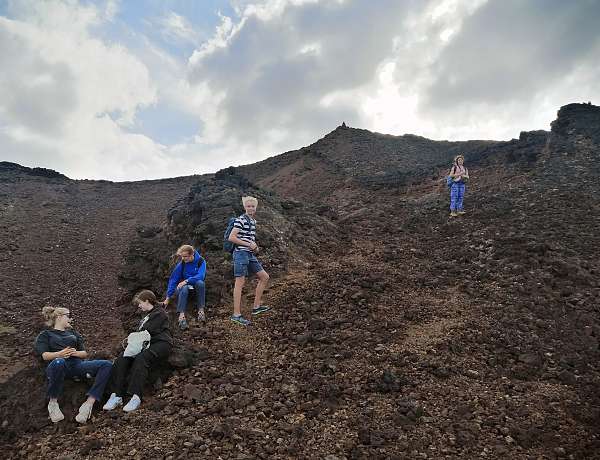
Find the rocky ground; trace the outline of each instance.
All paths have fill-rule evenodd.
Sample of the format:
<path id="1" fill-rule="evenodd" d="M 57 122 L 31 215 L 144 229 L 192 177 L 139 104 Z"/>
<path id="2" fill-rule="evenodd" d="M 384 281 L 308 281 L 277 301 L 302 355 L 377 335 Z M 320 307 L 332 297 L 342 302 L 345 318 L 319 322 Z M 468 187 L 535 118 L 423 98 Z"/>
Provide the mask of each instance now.
<path id="1" fill-rule="evenodd" d="M 2 297 L 0 304 L 0 406 L 3 420 L 1 439 L 11 440 L 25 429 L 36 429 L 47 422 L 43 412 L 43 393 L 39 387 L 42 372 L 33 356 L 32 342 L 43 327 L 41 310 L 44 305 L 64 306 L 71 309 L 75 327 L 86 337 L 88 347 L 98 356 L 112 356 L 112 350 L 124 336 L 120 313 L 115 302 L 125 292 L 118 284 L 118 274 L 124 262 L 124 255 L 138 228 L 163 223 L 165 209 L 187 192 L 191 184 L 197 181 L 197 177 L 115 184 L 101 181 L 73 181 L 49 171 L 20 168 L 3 162 L 0 166 L 0 265 L 2 272 L 0 279 Z"/>
<path id="2" fill-rule="evenodd" d="M 272 159 L 261 176 L 253 167 L 227 169 L 213 176 L 134 184 L 72 182 L 81 192 L 64 225 L 59 225 L 65 211 L 52 211 L 47 203 L 74 201 L 56 198 L 64 179 L 33 176 L 14 182 L 2 181 L 4 210 L 2 242 L 6 242 L 4 287 L 0 338 L 7 352 L 0 391 L 3 438 L 9 458 L 46 458 L 58 449 L 63 458 L 466 458 L 567 459 L 600 458 L 600 376 L 598 360 L 600 280 L 599 247 L 600 107 L 572 104 L 562 109 L 550 132 L 523 133 L 518 140 L 503 143 L 471 142 L 468 159 L 472 178 L 467 195 L 467 215 L 448 220 L 447 194 L 440 162 L 455 153 L 456 145 L 429 149 L 421 165 L 411 157 L 411 181 L 395 167 L 388 150 L 380 158 L 374 150 L 363 162 L 389 162 L 385 181 L 374 164 L 353 172 L 350 152 L 381 142 L 357 129 L 339 128 L 304 154 L 293 152 Z M 45 418 L 42 378 L 31 364 L 30 342 L 41 325 L 33 320 L 43 302 L 61 302 L 73 309 L 91 348 L 102 349 L 119 339 L 132 312 L 127 302 L 136 289 L 148 286 L 163 294 L 169 254 L 184 240 L 202 247 L 209 264 L 209 322 L 176 335 L 178 350 L 190 358 L 173 363 L 170 377 L 149 391 L 141 410 L 131 414 L 99 412 L 85 428 L 68 421 L 53 427 Z M 226 218 L 239 212 L 240 193 L 259 195 L 259 236 L 265 268 L 274 276 L 266 296 L 273 309 L 244 330 L 229 322 L 231 278 L 229 261 L 218 247 Z M 44 253 L 46 265 L 25 264 L 23 253 Z M 148 199 L 142 212 L 134 212 L 130 202 L 143 190 Z M 7 231 L 34 217 L 40 226 L 18 226 L 20 234 Z M 29 272 L 47 280 L 35 291 Z M 80 256 L 91 269 L 81 275 Z M 70 392 L 81 398 L 81 384 Z M 83 287 L 73 279 L 85 275 Z M 332 144 L 343 150 L 332 155 Z"/>

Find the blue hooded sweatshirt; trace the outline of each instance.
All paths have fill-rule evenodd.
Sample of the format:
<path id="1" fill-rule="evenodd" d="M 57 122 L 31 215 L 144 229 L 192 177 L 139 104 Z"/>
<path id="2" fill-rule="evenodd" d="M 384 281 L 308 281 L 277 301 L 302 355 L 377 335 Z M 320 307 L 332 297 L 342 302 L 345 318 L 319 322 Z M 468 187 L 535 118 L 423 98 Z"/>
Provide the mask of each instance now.
<path id="1" fill-rule="evenodd" d="M 172 272 L 168 282 L 167 297 L 171 298 L 175 292 L 178 283 L 184 280 L 187 280 L 187 284 L 192 286 L 199 281 L 204 281 L 206 273 L 206 262 L 197 251 L 194 251 L 194 258 L 193 262 L 185 263 L 181 261 L 176 265 Z"/>

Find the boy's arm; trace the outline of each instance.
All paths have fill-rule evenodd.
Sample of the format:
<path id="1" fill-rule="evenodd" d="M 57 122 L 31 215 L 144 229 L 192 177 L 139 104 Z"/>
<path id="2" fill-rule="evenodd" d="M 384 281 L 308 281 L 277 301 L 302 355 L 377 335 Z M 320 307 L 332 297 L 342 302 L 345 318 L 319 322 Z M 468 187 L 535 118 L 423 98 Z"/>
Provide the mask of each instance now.
<path id="1" fill-rule="evenodd" d="M 229 241 L 239 246 L 242 246 L 247 247 L 251 249 L 255 249 L 257 247 L 256 243 L 252 242 L 253 243 L 245 241 L 238 238 L 237 235 L 239 233 L 239 229 L 234 227 L 231 232 L 229 237 Z"/>
<path id="2" fill-rule="evenodd" d="M 182 277 L 181 271 L 182 269 L 182 264 L 180 261 L 175 267 L 172 272 L 168 282 L 166 297 L 167 302 L 172 296 L 175 292 L 178 282 Z"/>

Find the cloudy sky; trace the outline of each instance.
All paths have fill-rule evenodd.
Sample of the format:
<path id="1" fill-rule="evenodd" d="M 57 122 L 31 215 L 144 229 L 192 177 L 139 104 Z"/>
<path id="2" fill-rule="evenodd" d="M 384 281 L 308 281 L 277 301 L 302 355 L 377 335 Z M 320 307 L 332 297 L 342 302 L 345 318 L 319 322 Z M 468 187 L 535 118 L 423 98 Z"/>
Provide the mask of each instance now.
<path id="1" fill-rule="evenodd" d="M 344 121 L 351 126 L 392 134 L 412 133 L 435 139 L 511 139 L 522 130 L 548 129 L 560 106 L 571 102 L 600 101 L 600 0 L 262 0 L 0 0 L 0 160 L 55 169 L 73 178 L 133 180 L 213 172 L 225 166 L 249 163 L 312 143 Z"/>

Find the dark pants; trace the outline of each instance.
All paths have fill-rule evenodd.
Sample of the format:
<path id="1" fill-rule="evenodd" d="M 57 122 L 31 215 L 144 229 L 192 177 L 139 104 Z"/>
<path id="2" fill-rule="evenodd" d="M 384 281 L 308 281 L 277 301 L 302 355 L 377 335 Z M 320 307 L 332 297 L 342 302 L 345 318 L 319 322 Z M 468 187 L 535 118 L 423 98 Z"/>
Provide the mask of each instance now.
<path id="1" fill-rule="evenodd" d="M 141 399 L 150 368 L 155 366 L 168 358 L 171 350 L 171 345 L 166 342 L 157 342 L 134 357 L 125 357 L 121 354 L 114 363 L 111 384 L 111 391 L 120 397 L 137 394 Z"/>
<path id="2" fill-rule="evenodd" d="M 196 295 L 196 304 L 199 309 L 205 307 L 205 283 L 202 281 L 197 281 L 193 286 L 193 289 L 190 289 L 192 286 L 188 285 L 184 285 L 182 288 L 177 290 L 177 313 L 181 313 L 186 311 L 190 290 L 191 292 L 195 291 Z"/>
<path id="3" fill-rule="evenodd" d="M 48 388 L 47 392 L 50 399 L 58 398 L 62 393 L 63 389 L 64 379 L 76 377 L 81 378 L 85 378 L 87 373 L 96 378 L 93 385 L 86 394 L 93 397 L 97 400 L 101 400 L 106 385 L 111 374 L 112 362 L 105 360 L 84 360 L 72 357 L 67 359 L 61 358 L 57 358 L 51 361 L 46 369 L 46 373 L 48 380 Z"/>

